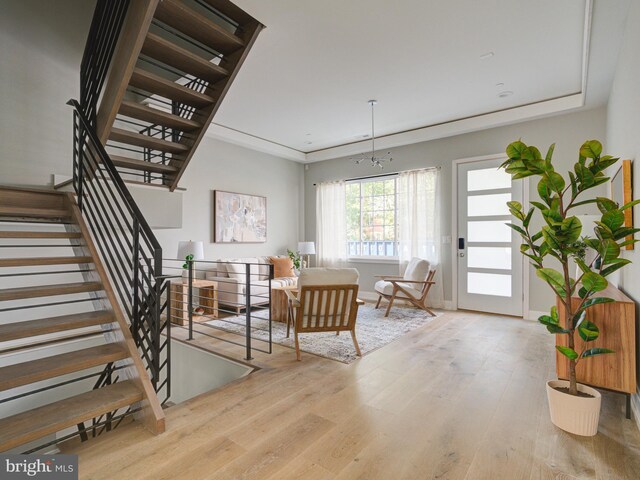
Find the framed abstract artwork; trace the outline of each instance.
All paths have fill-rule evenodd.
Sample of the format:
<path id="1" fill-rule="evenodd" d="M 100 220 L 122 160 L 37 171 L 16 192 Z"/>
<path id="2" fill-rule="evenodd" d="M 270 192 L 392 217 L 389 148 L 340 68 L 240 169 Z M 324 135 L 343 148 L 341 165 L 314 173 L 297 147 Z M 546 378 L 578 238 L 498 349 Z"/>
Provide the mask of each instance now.
<path id="1" fill-rule="evenodd" d="M 214 195 L 214 243 L 261 243 L 267 241 L 267 214 L 266 197 L 215 190 Z"/>
<path id="2" fill-rule="evenodd" d="M 615 172 L 611 178 L 610 187 L 610 198 L 617 203 L 621 206 L 634 200 L 632 188 L 633 183 L 632 160 L 626 160 L 622 160 L 620 168 Z M 624 209 L 624 226 L 632 228 L 634 224 L 633 213 L 633 208 Z M 634 250 L 634 245 L 630 244 L 626 246 L 626 250 Z M 626 240 L 632 240 L 634 235 L 629 235 Z"/>

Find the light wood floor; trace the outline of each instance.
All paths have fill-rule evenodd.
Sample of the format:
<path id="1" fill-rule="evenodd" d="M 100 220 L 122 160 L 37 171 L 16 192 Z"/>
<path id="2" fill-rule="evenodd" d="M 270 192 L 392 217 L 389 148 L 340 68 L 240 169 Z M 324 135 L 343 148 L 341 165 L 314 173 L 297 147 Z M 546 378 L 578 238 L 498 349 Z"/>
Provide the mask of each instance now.
<path id="1" fill-rule="evenodd" d="M 342 479 L 391 480 L 414 479 L 640 479 L 640 435 L 633 421 L 624 419 L 622 395 L 604 394 L 600 433 L 589 439 L 563 433 L 549 422 L 543 382 L 553 377 L 553 337 L 534 322 L 495 316 L 456 312 L 444 316 L 349 365 L 304 354 L 302 362 L 296 362 L 294 351 L 274 344 L 274 355 L 255 358 L 264 368 L 246 378 L 167 410 L 167 432 L 155 438 L 135 422 L 74 448 L 79 455 L 80 478 L 109 479 L 225 479 L 295 479 L 316 480 Z"/>

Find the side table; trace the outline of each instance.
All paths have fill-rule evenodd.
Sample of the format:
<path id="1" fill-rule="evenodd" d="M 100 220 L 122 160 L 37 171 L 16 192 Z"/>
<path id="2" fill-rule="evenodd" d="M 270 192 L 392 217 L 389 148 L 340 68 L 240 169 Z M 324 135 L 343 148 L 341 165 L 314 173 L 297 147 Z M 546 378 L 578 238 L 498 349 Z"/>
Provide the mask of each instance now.
<path id="1" fill-rule="evenodd" d="M 193 289 L 193 306 L 194 310 L 199 307 L 204 309 L 203 315 L 193 315 L 193 322 L 206 322 L 218 318 L 218 282 L 209 280 L 199 279 L 194 279 L 192 283 Z M 179 281 L 171 283 L 170 287 L 171 297 L 171 319 L 172 323 L 180 325 L 188 325 L 189 321 L 188 302 L 188 285 Z"/>

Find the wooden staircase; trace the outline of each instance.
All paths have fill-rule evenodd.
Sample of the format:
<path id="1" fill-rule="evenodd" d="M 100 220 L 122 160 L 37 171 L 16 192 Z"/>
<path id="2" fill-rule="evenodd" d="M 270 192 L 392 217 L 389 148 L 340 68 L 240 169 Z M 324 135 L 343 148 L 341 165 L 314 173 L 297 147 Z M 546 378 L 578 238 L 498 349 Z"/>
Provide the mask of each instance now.
<path id="1" fill-rule="evenodd" d="M 0 402 L 0 406 L 10 405 L 11 414 L 0 419 L 0 451 L 11 450 L 70 428 L 78 428 L 98 417 L 125 413 L 132 408 L 137 410 L 136 417 L 155 433 L 164 432 L 164 415 L 92 239 L 76 204 L 75 198 L 72 194 L 42 190 L 0 187 L 0 279 L 3 283 L 0 289 Z M 121 380 L 52 402 L 44 400 L 24 402 L 24 395 L 32 399 L 45 389 L 65 388 L 71 378 L 102 371 L 106 365 L 119 365 L 118 375 Z M 77 311 L 81 303 L 85 311 L 51 315 L 55 308 L 74 307 Z M 108 342 L 80 349 L 81 339 L 94 338 Z M 51 355 L 46 350 L 53 346 L 64 348 L 64 352 Z M 54 251 L 69 250 L 72 254 L 56 256 Z M 11 359 L 23 355 L 31 359 L 15 362 Z M 6 256 L 14 249 L 25 256 Z M 56 279 L 78 277 L 69 282 Z M 19 407 L 25 404 L 32 406 L 24 410 Z M 60 397 L 59 392 L 49 398 Z"/>
<path id="2" fill-rule="evenodd" d="M 124 179 L 167 187 L 174 190 L 261 30 L 265 27 L 248 14 L 227 0 L 139 0 L 130 3 L 105 87 L 103 99 L 97 113 L 97 134 Z"/>

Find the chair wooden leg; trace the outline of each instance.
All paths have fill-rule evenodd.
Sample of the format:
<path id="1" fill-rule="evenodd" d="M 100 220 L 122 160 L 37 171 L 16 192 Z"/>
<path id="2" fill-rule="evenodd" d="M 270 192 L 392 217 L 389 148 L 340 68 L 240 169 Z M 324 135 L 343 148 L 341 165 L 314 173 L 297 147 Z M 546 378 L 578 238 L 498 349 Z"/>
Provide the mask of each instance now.
<path id="1" fill-rule="evenodd" d="M 295 344 L 296 356 L 297 361 L 301 361 L 301 354 L 299 344 L 298 334 L 297 331 L 294 331 Z"/>
<path id="2" fill-rule="evenodd" d="M 362 356 L 359 345 L 356 338 L 355 330 L 351 330 L 350 332 L 351 334 L 355 349 L 358 356 Z"/>
<path id="3" fill-rule="evenodd" d="M 382 298 L 383 298 L 382 295 L 379 295 L 379 297 L 375 307 L 375 309 L 378 309 L 380 305 Z"/>
<path id="4" fill-rule="evenodd" d="M 395 290 L 394 292 L 390 299 L 384 316 L 387 317 L 389 316 L 390 310 L 395 299 L 396 294 Z"/>

